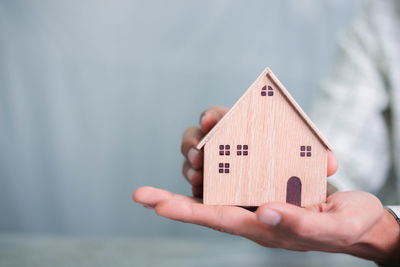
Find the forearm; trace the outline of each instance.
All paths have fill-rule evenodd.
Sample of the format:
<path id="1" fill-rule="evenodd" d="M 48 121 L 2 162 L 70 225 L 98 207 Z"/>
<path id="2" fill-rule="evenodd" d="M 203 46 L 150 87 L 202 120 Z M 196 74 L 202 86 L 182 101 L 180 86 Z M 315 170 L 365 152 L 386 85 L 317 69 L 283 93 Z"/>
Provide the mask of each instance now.
<path id="1" fill-rule="evenodd" d="M 384 214 L 380 220 L 368 231 L 362 236 L 359 242 L 345 249 L 345 253 L 377 262 L 383 263 L 400 262 L 400 227 L 395 218 L 388 210 L 384 209 Z"/>

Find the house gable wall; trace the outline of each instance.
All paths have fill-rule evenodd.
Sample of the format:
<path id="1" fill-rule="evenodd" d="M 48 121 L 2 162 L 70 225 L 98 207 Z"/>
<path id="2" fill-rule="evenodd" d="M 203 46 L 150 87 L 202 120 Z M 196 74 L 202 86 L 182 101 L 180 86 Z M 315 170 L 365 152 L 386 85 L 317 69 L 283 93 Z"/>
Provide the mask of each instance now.
<path id="1" fill-rule="evenodd" d="M 289 178 L 293 176 L 300 177 L 302 184 L 302 206 L 307 206 L 325 201 L 326 192 L 326 170 L 327 152 L 325 147 L 314 134 L 270 78 L 262 74 L 253 84 L 250 90 L 236 107 L 234 111 L 206 144 L 204 148 L 205 167 L 204 172 L 204 204 L 220 204 L 250 206 L 256 206 L 269 201 L 286 202 L 286 184 Z M 248 145 L 248 156 L 237 156 L 237 145 Z M 311 157 L 300 157 L 300 146 L 311 146 Z M 219 156 L 219 145 L 230 145 L 230 155 Z M 263 86 L 271 86 L 274 96 L 261 95 Z M 229 173 L 220 173 L 219 163 L 229 163 Z"/>

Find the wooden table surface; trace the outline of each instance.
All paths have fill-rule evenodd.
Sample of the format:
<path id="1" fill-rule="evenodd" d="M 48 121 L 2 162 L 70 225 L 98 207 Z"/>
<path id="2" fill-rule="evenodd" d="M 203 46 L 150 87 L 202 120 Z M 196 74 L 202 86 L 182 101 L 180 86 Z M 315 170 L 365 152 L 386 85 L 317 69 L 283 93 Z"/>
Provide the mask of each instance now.
<path id="1" fill-rule="evenodd" d="M 0 266 L 38 266 L 42 267 L 53 266 L 110 266 L 114 267 L 121 266 L 241 266 L 249 267 L 254 266 L 322 266 L 326 267 L 333 266 L 376 266 L 374 263 L 358 259 L 347 255 L 312 252 L 305 253 L 285 251 L 286 250 L 264 248 L 244 239 L 226 235 L 216 238 L 175 237 L 139 238 L 134 237 L 118 238 L 69 237 L 69 236 L 11 234 L 4 233 L 0 235 Z"/>

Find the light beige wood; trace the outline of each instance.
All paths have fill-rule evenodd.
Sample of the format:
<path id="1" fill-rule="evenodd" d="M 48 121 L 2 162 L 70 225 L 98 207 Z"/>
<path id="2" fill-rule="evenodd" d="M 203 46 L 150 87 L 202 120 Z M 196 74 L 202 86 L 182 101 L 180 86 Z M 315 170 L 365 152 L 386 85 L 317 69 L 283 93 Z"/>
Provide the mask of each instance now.
<path id="1" fill-rule="evenodd" d="M 299 178 L 302 184 L 301 193 L 301 206 L 308 206 L 325 201 L 326 195 L 327 151 L 330 147 L 327 141 L 271 71 L 268 67 L 256 80 L 223 118 L 198 145 L 198 149 L 204 148 L 204 191 L 203 198 L 205 204 L 214 204 L 248 206 L 258 206 L 264 203 L 273 201 L 286 202 L 287 185 L 288 179 L 294 176 Z M 248 156 L 237 156 L 237 145 L 248 145 Z M 311 157 L 300 157 L 300 146 L 311 146 Z M 219 145 L 230 145 L 230 155 L 219 156 Z M 273 96 L 261 96 L 261 91 L 264 86 L 271 86 L 273 90 Z M 219 173 L 219 163 L 229 163 L 229 173 Z"/>
<path id="2" fill-rule="evenodd" d="M 224 124 L 226 118 L 227 118 L 235 111 L 237 106 L 241 103 L 246 96 L 255 86 L 255 82 L 259 80 L 264 75 L 270 78 L 272 81 L 282 93 L 293 107 L 299 114 L 326 147 L 330 150 L 333 149 L 328 141 L 322 134 L 312 121 L 303 110 L 300 106 L 291 95 L 283 84 L 279 80 L 274 74 L 268 66 L 260 75 L 256 80 L 245 92 L 242 96 L 232 107 L 228 112 L 210 131 L 199 143 L 196 148 L 199 150 L 204 146 L 217 130 L 220 126 Z"/>

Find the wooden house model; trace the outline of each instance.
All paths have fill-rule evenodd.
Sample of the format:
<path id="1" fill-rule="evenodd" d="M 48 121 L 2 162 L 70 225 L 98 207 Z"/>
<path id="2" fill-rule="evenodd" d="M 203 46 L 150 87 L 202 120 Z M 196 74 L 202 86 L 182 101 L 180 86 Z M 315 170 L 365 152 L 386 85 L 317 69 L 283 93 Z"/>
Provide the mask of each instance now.
<path id="1" fill-rule="evenodd" d="M 229 111 L 199 143 L 197 149 L 204 149 L 204 187 L 203 198 L 204 204 L 210 204 L 248 206 L 258 206 L 264 203 L 274 201 L 291 203 L 300 206 L 308 206 L 326 201 L 327 154 L 331 147 L 327 141 L 269 68 L 266 68 Z"/>

